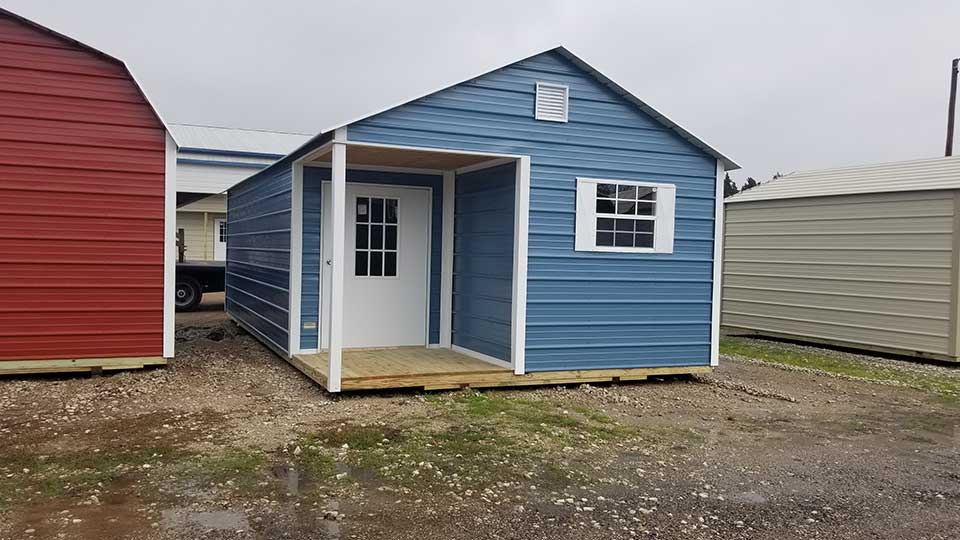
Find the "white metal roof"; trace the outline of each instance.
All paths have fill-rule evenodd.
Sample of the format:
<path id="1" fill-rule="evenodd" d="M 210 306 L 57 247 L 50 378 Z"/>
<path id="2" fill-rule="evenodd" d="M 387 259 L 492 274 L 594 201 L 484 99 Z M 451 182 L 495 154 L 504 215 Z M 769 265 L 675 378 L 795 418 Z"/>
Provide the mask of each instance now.
<path id="1" fill-rule="evenodd" d="M 250 154 L 259 154 L 278 157 L 286 155 L 310 139 L 310 134 L 197 125 L 173 123 L 168 126 L 183 151 L 200 151 L 204 150 L 232 152 Z"/>
<path id="2" fill-rule="evenodd" d="M 767 182 L 728 198 L 725 202 L 730 203 L 794 198 L 876 193 L 918 191 L 944 189 L 960 189 L 960 156 L 956 156 L 819 170 L 795 172 Z"/>

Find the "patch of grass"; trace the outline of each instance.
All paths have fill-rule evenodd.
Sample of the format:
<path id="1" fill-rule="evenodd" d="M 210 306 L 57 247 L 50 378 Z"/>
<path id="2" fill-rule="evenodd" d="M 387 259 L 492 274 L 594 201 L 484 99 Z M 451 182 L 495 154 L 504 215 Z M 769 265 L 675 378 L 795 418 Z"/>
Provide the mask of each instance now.
<path id="1" fill-rule="evenodd" d="M 301 449 L 301 454 L 298 459 L 301 468 L 311 479 L 320 479 L 330 477 L 334 472 L 334 461 L 331 455 L 322 448 L 322 445 L 317 436 L 311 434 L 301 438 L 299 442 Z"/>
<path id="2" fill-rule="evenodd" d="M 398 429 L 381 426 L 345 424 L 339 426 L 335 429 L 328 429 L 317 435 L 314 442 L 329 447 L 341 447 L 346 444 L 351 449 L 366 450 L 382 445 L 385 438 L 392 442 L 398 440 L 404 436 Z"/>
<path id="3" fill-rule="evenodd" d="M 261 451 L 233 448 L 217 454 L 208 455 L 182 462 L 187 466 L 183 472 L 198 482 L 218 484 L 233 481 L 235 485 L 243 489 L 248 489 L 254 486 L 257 482 L 266 462 L 266 457 Z"/>
<path id="4" fill-rule="evenodd" d="M 764 342 L 734 337 L 728 337 L 721 340 L 720 349 L 723 354 L 741 356 L 762 361 L 812 369 L 874 381 L 894 382 L 915 388 L 942 395 L 949 401 L 956 402 L 960 396 L 960 377 L 952 377 L 941 372 L 925 372 L 907 367 L 899 368 L 893 365 L 881 366 L 826 350 L 816 352 L 806 349 L 799 349 L 786 344 L 771 342 Z"/>
<path id="5" fill-rule="evenodd" d="M 0 508 L 4 507 L 4 501 L 9 499 L 16 500 L 19 491 L 37 494 L 46 498 L 53 498 L 70 495 L 78 495 L 101 484 L 107 484 L 116 480 L 133 469 L 147 463 L 152 463 L 168 456 L 169 448 L 151 448 L 130 451 L 106 452 L 80 452 L 48 456 L 40 456 L 32 454 L 8 454 L 0 456 L 0 461 L 6 470 L 12 471 L 14 476 L 7 479 L 6 474 L 0 475 Z M 27 469 L 30 473 L 22 473 Z"/>

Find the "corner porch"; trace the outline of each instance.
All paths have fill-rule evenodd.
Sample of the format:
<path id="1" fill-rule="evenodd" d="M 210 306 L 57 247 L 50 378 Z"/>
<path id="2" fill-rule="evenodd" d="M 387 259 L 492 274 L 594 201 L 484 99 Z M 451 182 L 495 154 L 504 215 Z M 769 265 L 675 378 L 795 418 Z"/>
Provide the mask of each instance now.
<path id="1" fill-rule="evenodd" d="M 527 210 L 530 159 L 526 156 L 373 144 L 347 140 L 345 129 L 337 129 L 329 141 L 293 162 L 288 360 L 329 391 L 399 387 L 454 388 L 467 384 L 501 384 L 523 373 Z"/>

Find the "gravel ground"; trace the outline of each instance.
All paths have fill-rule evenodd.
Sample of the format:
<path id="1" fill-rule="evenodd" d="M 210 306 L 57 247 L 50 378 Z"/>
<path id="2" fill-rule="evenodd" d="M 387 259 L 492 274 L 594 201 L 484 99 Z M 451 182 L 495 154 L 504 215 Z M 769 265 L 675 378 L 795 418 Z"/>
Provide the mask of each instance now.
<path id="1" fill-rule="evenodd" d="M 791 371 L 748 359 L 723 358 L 716 373 L 689 378 L 668 378 L 635 384 L 443 393 L 391 392 L 330 396 L 230 323 L 219 320 L 201 323 L 186 321 L 178 328 L 178 357 L 170 367 L 99 377 L 29 377 L 0 379 L 0 538 L 161 539 L 226 538 L 355 538 L 442 539 L 465 538 L 569 539 L 616 538 L 957 538 L 960 527 L 960 404 L 953 398 L 903 386 L 883 385 L 806 369 Z M 929 369 L 889 359 L 883 369 Z"/>

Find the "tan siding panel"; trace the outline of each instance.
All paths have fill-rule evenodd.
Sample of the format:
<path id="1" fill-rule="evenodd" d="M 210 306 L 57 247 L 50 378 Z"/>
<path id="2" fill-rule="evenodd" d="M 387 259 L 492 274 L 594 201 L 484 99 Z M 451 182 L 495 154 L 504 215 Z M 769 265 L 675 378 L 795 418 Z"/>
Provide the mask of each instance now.
<path id="1" fill-rule="evenodd" d="M 855 217 L 848 219 L 807 218 L 784 220 L 766 220 L 759 222 L 744 222 L 728 223 L 726 228 L 730 235 L 761 234 L 765 228 L 775 224 L 777 233 L 788 234 L 862 233 L 866 231 L 873 233 L 916 233 L 931 232 L 952 233 L 951 215 L 938 216 L 880 217 Z"/>
<path id="2" fill-rule="evenodd" d="M 179 211 L 177 215 L 177 228 L 183 228 L 187 247 L 185 255 L 187 260 L 214 260 L 214 242 L 213 235 L 215 219 L 225 219 L 225 214 L 208 213 L 206 229 L 204 229 L 203 212 L 187 212 Z"/>
<path id="3" fill-rule="evenodd" d="M 911 315 L 898 312 L 890 312 L 870 311 L 863 306 L 851 305 L 827 309 L 823 305 L 809 306 L 780 303 L 747 302 L 725 299 L 725 324 L 729 323 L 726 316 L 733 317 L 737 316 L 754 318 L 754 323 L 761 324 L 763 320 L 770 318 L 779 318 L 785 320 L 817 321 L 824 324 L 849 324 L 852 320 L 856 324 L 871 328 L 892 328 L 924 333 L 946 334 L 949 321 L 947 317 L 927 314 L 917 314 Z"/>
<path id="4" fill-rule="evenodd" d="M 724 248 L 723 325 L 737 328 L 862 345 L 941 354 L 948 354 L 949 340 L 953 206 L 953 193 L 947 190 L 915 193 L 894 193 L 763 201 L 726 205 L 727 223 Z"/>
<path id="5" fill-rule="evenodd" d="M 731 288 L 746 289 L 756 288 L 774 290 L 808 291 L 877 297 L 899 297 L 941 301 L 945 299 L 944 294 L 949 288 L 949 283 L 940 284 L 911 282 L 906 280 L 900 281 L 882 281 L 871 278 L 827 279 L 796 275 L 776 276 L 765 276 L 728 274 L 724 282 Z"/>
<path id="6" fill-rule="evenodd" d="M 891 265 L 852 263 L 821 264 L 811 263 L 764 261 L 753 261 L 739 262 L 724 260 L 724 280 L 727 276 L 744 275 L 797 275 L 825 279 L 858 279 L 865 275 L 875 280 L 902 281 L 906 275 L 908 280 L 915 282 L 945 284 L 950 282 L 950 267 L 913 266 L 900 263 Z"/>

